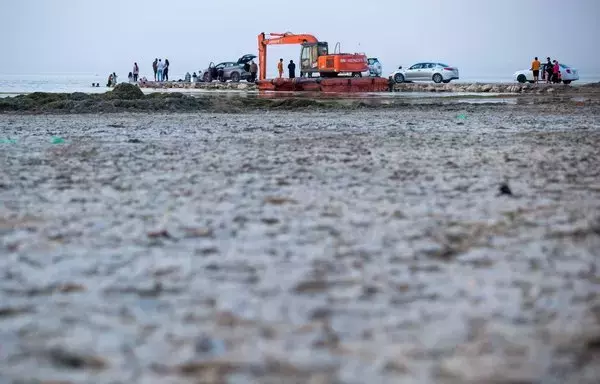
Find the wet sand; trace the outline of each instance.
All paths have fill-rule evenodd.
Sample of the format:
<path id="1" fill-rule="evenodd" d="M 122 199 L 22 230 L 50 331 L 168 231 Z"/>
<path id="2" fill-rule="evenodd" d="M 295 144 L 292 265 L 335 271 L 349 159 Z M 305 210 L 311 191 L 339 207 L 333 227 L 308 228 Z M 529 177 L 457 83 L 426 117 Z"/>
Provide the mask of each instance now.
<path id="1" fill-rule="evenodd" d="M 176 114 L 34 115 L 0 114 L 0 131 L 17 142 L 0 144 L 0 382 L 144 383 L 596 383 L 600 373 L 600 110 L 597 104 L 517 105 L 438 105 L 375 110 L 327 110 Z M 51 135 L 65 138 L 65 144 L 50 144 Z"/>

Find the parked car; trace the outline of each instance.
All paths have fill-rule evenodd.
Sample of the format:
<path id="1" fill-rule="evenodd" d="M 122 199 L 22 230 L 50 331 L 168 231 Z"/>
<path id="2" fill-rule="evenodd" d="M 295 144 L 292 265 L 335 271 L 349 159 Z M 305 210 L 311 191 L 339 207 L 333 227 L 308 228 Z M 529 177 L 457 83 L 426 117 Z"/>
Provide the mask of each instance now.
<path id="1" fill-rule="evenodd" d="M 247 67 L 248 63 L 256 58 L 256 55 L 246 54 L 235 62 L 224 62 L 215 64 L 211 62 L 208 68 L 203 71 L 200 77 L 205 82 L 212 82 L 212 80 L 218 80 L 222 82 L 229 80 L 233 82 L 238 82 L 241 80 L 249 80 L 251 75 Z"/>
<path id="2" fill-rule="evenodd" d="M 401 65 L 396 71 L 391 74 L 394 82 L 398 83 L 418 81 L 433 81 L 436 83 L 449 83 L 450 81 L 459 79 L 459 69 L 441 63 L 425 62 L 421 62 L 413 65 L 407 69 L 403 69 Z"/>
<path id="3" fill-rule="evenodd" d="M 376 77 L 381 77 L 382 73 L 382 66 L 378 58 L 368 58 L 368 64 L 369 70 L 367 74 L 367 76 Z"/>
<path id="4" fill-rule="evenodd" d="M 561 75 L 561 79 L 564 84 L 569 84 L 573 81 L 579 80 L 578 70 L 565 64 L 559 64 L 560 68 Z M 534 83 L 534 78 L 533 73 L 531 69 L 528 69 L 515 72 L 514 77 L 519 83 L 526 83 L 524 82 Z M 539 77 L 541 81 L 545 81 L 546 71 L 546 63 L 541 65 Z"/>

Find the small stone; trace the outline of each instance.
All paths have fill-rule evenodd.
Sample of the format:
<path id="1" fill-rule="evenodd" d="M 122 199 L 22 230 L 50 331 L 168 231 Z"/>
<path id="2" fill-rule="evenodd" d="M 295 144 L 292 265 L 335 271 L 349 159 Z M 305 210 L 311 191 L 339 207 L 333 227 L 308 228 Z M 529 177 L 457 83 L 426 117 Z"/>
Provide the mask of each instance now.
<path id="1" fill-rule="evenodd" d="M 290 204 L 294 204 L 298 202 L 294 200 L 289 198 L 283 197 L 268 197 L 264 200 L 266 204 L 279 205 Z"/>
<path id="2" fill-rule="evenodd" d="M 95 356 L 82 354 L 57 347 L 49 350 L 48 353 L 50 360 L 56 365 L 64 368 L 77 369 L 100 369 L 104 368 L 108 365 L 105 360 L 99 357 Z"/>
<path id="3" fill-rule="evenodd" d="M 208 228 L 184 228 L 185 236 L 189 238 L 199 238 L 212 237 L 213 233 L 212 229 Z"/>
<path id="4" fill-rule="evenodd" d="M 295 292 L 301 294 L 308 294 L 319 293 L 325 291 L 328 287 L 328 283 L 322 280 L 316 281 L 307 281 L 299 283 L 294 289 Z"/>
<path id="5" fill-rule="evenodd" d="M 506 183 L 502 183 L 499 188 L 500 195 L 508 195 L 512 196 L 513 195 L 511 190 L 508 184 Z"/>
<path id="6" fill-rule="evenodd" d="M 147 235 L 148 237 L 152 239 L 167 238 L 171 238 L 171 237 L 168 231 L 164 229 L 162 230 L 158 230 L 149 232 Z"/>
<path id="7" fill-rule="evenodd" d="M 73 283 L 67 283 L 59 286 L 57 290 L 61 293 L 71 293 L 82 292 L 86 291 L 86 287 L 84 285 Z"/>

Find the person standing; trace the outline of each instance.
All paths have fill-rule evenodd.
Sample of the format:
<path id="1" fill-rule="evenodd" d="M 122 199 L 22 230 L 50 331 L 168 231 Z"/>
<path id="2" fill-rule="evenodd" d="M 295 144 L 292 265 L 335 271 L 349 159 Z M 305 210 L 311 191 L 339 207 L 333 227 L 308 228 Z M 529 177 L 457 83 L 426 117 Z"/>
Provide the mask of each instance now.
<path id="1" fill-rule="evenodd" d="M 541 65 L 541 63 L 538 59 L 538 57 L 535 57 L 533 63 L 532 61 L 531 69 L 533 73 L 534 81 L 536 83 L 540 82 L 539 81 L 539 73 Z"/>
<path id="2" fill-rule="evenodd" d="M 250 78 L 250 82 L 256 82 L 258 69 L 258 65 L 253 61 L 251 61 L 250 66 L 250 71 L 251 75 Z"/>
<path id="3" fill-rule="evenodd" d="M 158 82 L 162 82 L 163 80 L 164 62 L 163 64 L 162 59 L 160 59 L 158 60 L 157 71 L 157 80 Z"/>
<path id="4" fill-rule="evenodd" d="M 116 86 L 118 83 L 118 78 L 116 72 L 113 72 L 113 86 Z"/>
<path id="5" fill-rule="evenodd" d="M 557 60 L 554 60 L 553 73 L 553 82 L 556 83 L 560 83 L 560 68 L 559 64 Z"/>
<path id="6" fill-rule="evenodd" d="M 157 81 L 158 79 L 157 75 L 158 69 L 158 60 L 156 57 L 152 65 L 154 73 L 154 81 Z"/>
<path id="7" fill-rule="evenodd" d="M 283 66 L 283 60 L 281 57 L 280 60 L 277 66 L 278 70 L 279 78 L 283 78 L 284 67 Z"/>
<path id="8" fill-rule="evenodd" d="M 133 68 L 133 73 L 132 71 L 133 77 L 133 81 L 137 83 L 139 75 L 139 68 L 137 62 L 135 62 Z"/>
<path id="9" fill-rule="evenodd" d="M 553 72 L 553 65 L 550 57 L 548 57 L 547 60 L 547 62 L 545 66 L 546 78 L 546 83 L 549 84 L 552 82 Z"/>
<path id="10" fill-rule="evenodd" d="M 292 59 L 290 62 L 288 66 L 289 76 L 290 79 L 294 79 L 295 77 L 295 72 L 296 66 Z"/>
<path id="11" fill-rule="evenodd" d="M 168 59 L 165 59 L 163 73 L 163 81 L 169 81 L 168 75 L 169 71 L 169 66 L 170 64 Z"/>

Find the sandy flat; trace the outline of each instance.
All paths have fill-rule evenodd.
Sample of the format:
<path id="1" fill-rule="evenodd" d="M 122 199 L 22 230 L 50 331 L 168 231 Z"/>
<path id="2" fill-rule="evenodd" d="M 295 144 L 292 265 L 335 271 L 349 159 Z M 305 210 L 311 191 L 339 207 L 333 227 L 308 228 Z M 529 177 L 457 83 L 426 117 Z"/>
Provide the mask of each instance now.
<path id="1" fill-rule="evenodd" d="M 476 106 L 458 105 L 385 110 L 266 112 L 219 114 L 0 115 L 0 133 L 17 141 L 0 145 L 0 379 L 24 382 L 133 383 L 595 383 L 600 374 L 600 274 L 600 109 L 586 106 L 518 105 Z M 51 144 L 52 136 L 64 138 L 65 144 Z"/>

